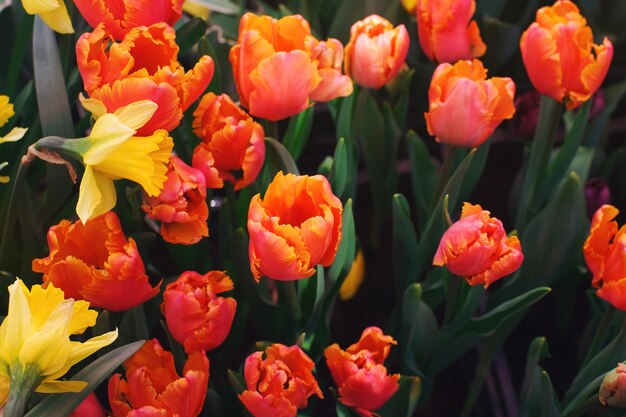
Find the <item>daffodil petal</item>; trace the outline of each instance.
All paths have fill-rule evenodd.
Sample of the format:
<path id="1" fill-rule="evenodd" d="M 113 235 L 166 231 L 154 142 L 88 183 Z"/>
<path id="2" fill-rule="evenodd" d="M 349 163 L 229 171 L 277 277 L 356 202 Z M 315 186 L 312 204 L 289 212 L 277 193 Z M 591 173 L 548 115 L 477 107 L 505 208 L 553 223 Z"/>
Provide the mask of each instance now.
<path id="1" fill-rule="evenodd" d="M 113 208 L 116 202 L 116 196 L 114 184 L 111 178 L 94 171 L 91 166 L 87 166 L 80 186 L 79 195 L 76 211 L 80 219 L 84 224 L 91 218 L 105 213 Z"/>
<path id="2" fill-rule="evenodd" d="M 132 137 L 137 132 L 123 123 L 115 114 L 106 114 L 96 120 L 89 137 L 93 145 L 89 149 L 83 156 L 83 162 L 87 165 L 95 165 L 106 159 L 109 154 L 123 143 Z"/>
<path id="3" fill-rule="evenodd" d="M 22 282 L 17 280 L 8 288 L 10 297 L 9 302 L 8 314 L 0 326 L 0 372 L 9 376 L 9 371 L 13 358 L 17 358 L 22 345 L 23 345 L 29 334 L 33 333 L 35 326 L 30 311 L 29 305 L 26 294 L 28 291 Z"/>
<path id="4" fill-rule="evenodd" d="M 64 3 L 61 2 L 61 6 L 53 10 L 46 12 L 39 13 L 39 15 L 44 22 L 53 30 L 58 33 L 67 34 L 74 33 L 72 22 Z"/>
<path id="5" fill-rule="evenodd" d="M 8 134 L 3 137 L 0 137 L 0 144 L 7 142 L 14 142 L 20 140 L 24 135 L 28 129 L 26 128 L 14 127 Z"/>
<path id="6" fill-rule="evenodd" d="M 122 123 L 134 130 L 138 130 L 146 124 L 152 117 L 158 108 L 157 104 L 149 100 L 141 100 L 120 108 L 114 112 Z"/>
<path id="7" fill-rule="evenodd" d="M 23 0 L 22 3 L 25 11 L 29 14 L 38 14 L 51 11 L 60 7 L 63 5 L 59 0 Z"/>
<path id="8" fill-rule="evenodd" d="M 92 114 L 93 118 L 96 120 L 102 116 L 107 113 L 107 109 L 103 102 L 99 100 L 92 98 L 86 98 L 82 93 L 79 95 L 79 99 L 83 107 Z"/>

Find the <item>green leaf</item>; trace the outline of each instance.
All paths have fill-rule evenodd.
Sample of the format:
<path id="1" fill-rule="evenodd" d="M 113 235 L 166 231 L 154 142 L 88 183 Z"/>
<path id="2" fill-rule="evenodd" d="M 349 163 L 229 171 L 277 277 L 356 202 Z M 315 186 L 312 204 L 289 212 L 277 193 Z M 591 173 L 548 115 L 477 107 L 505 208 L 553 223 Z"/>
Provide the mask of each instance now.
<path id="1" fill-rule="evenodd" d="M 402 350 L 402 360 L 404 367 L 414 374 L 423 374 L 430 358 L 440 346 L 440 335 L 436 319 L 430 307 L 422 301 L 422 288 L 420 284 L 412 284 L 405 290 L 402 302 L 402 320 L 399 345 Z"/>
<path id="2" fill-rule="evenodd" d="M 553 190 L 563 179 L 566 173 L 577 153 L 585 133 L 589 114 L 591 108 L 592 100 L 588 100 L 577 113 L 573 125 L 566 136 L 563 146 L 561 147 L 553 161 L 549 165 L 546 174 L 539 183 L 533 203 L 535 211 L 542 206 L 549 195 Z"/>
<path id="3" fill-rule="evenodd" d="M 176 31 L 176 42 L 179 47 L 179 54 L 183 54 L 192 48 L 203 36 L 207 30 L 208 26 L 205 20 L 199 17 L 194 17 L 186 22 L 179 28 Z"/>
<path id="4" fill-rule="evenodd" d="M 235 15 L 239 14 L 241 10 L 239 5 L 227 0 L 194 0 L 194 2 L 201 4 L 209 8 L 211 11 L 223 14 L 230 15 Z"/>
<path id="5" fill-rule="evenodd" d="M 267 136 L 265 139 L 267 155 L 271 157 L 279 171 L 282 170 L 284 174 L 291 173 L 299 175 L 299 171 L 297 166 L 290 153 L 281 143 L 274 139 Z"/>
<path id="6" fill-rule="evenodd" d="M 411 178 L 414 201 L 421 227 L 423 227 L 428 217 L 432 197 L 434 194 L 438 176 L 437 169 L 423 140 L 412 130 L 407 133 L 406 139 L 409 157 L 411 165 Z"/>
<path id="7" fill-rule="evenodd" d="M 392 209 L 393 230 L 392 241 L 392 257 L 393 273 L 395 280 L 397 299 L 399 299 L 409 284 L 416 282 L 419 278 L 419 272 L 416 267 L 414 255 L 417 251 L 418 243 L 414 227 L 412 222 L 408 203 L 402 194 L 396 194 L 393 196 Z"/>
<path id="8" fill-rule="evenodd" d="M 312 105 L 302 112 L 290 118 L 288 128 L 283 138 L 282 143 L 292 156 L 294 160 L 298 160 L 302 153 L 309 138 L 313 123 L 314 107 Z"/>
<path id="9" fill-rule="evenodd" d="M 430 266 L 441 237 L 444 233 L 445 227 L 444 221 L 441 215 L 443 200 L 447 194 L 449 201 L 451 207 L 455 207 L 457 203 L 461 188 L 476 151 L 476 149 L 472 149 L 464 159 L 445 186 L 436 206 L 429 218 L 420 237 L 417 251 L 415 256 L 416 268 L 420 275 Z"/>
<path id="10" fill-rule="evenodd" d="M 520 30 L 518 26 L 513 24 L 507 23 L 495 18 L 484 16 L 481 28 L 481 36 L 488 47 L 485 56 L 482 58 L 486 68 L 489 68 L 490 73 L 498 73 L 499 69 L 508 63 L 517 52 L 520 38 Z M 504 0 L 499 3 L 505 4 Z"/>
<path id="11" fill-rule="evenodd" d="M 335 196 L 343 196 L 345 190 L 347 185 L 349 168 L 348 165 L 348 158 L 345 139 L 340 138 L 335 149 L 334 155 L 332 159 L 332 164 L 328 178 Z"/>
<path id="12" fill-rule="evenodd" d="M 504 302 L 480 317 L 471 319 L 467 327 L 467 330 L 483 335 L 489 335 L 495 332 L 498 328 L 509 316 L 513 316 L 519 312 L 527 309 L 550 292 L 550 288 L 546 287 L 539 287 Z"/>
<path id="13" fill-rule="evenodd" d="M 549 377 L 547 373 L 539 366 L 538 362 L 543 359 L 549 356 L 548 347 L 545 337 L 539 337 L 534 339 L 529 348 L 526 364 L 526 369 L 520 397 L 520 417 L 538 417 L 542 416 L 549 417 L 560 417 L 560 407 Z"/>
<path id="14" fill-rule="evenodd" d="M 406 376 L 402 375 L 399 381 L 399 386 L 398 390 L 393 397 L 389 399 L 386 404 L 375 412 L 381 416 L 406 417 L 410 417 L 413 416 L 420 396 L 421 388 L 421 379 L 416 376 Z"/>
<path id="15" fill-rule="evenodd" d="M 208 87 L 208 90 L 214 92 L 219 93 L 223 91 L 222 84 L 222 68 L 220 64 L 221 59 L 218 56 L 210 41 L 208 36 L 203 36 L 198 43 L 198 52 L 200 56 L 208 55 L 213 59 L 214 63 L 214 73 L 211 82 Z"/>
<path id="16" fill-rule="evenodd" d="M 33 36 L 33 60 L 35 87 L 42 130 L 44 136 L 59 136 L 69 138 L 75 137 L 69 101 L 66 93 L 64 77 L 54 32 L 37 16 L 35 20 Z M 47 187 L 46 208 L 45 213 L 49 216 L 54 216 L 68 198 L 73 188 L 67 169 L 63 166 L 47 164 Z"/>
<path id="17" fill-rule="evenodd" d="M 78 405 L 118 367 L 127 359 L 142 347 L 145 341 L 138 341 L 133 343 L 120 347 L 106 354 L 92 362 L 72 377 L 72 380 L 83 381 L 87 381 L 87 385 L 80 393 L 68 393 L 48 395 L 25 415 L 25 417 L 68 417 Z"/>

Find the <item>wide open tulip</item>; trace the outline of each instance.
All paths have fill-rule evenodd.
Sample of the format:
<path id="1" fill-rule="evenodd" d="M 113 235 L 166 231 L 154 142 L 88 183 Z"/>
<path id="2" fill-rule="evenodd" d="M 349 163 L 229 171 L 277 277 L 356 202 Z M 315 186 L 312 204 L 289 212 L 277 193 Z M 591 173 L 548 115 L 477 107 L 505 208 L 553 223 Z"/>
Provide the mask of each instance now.
<path id="1" fill-rule="evenodd" d="M 322 43 L 312 36 L 308 22 L 300 15 L 287 16 L 277 20 L 267 16 L 258 16 L 247 12 L 241 19 L 239 27 L 238 43 L 231 49 L 229 58 L 233 68 L 234 77 L 241 104 L 254 116 L 275 121 L 297 114 L 304 110 L 314 101 L 328 101 L 338 97 L 348 96 L 352 91 L 351 79 L 340 72 L 343 59 L 343 46 L 334 38 Z"/>
<path id="2" fill-rule="evenodd" d="M 619 228 L 615 218 L 620 211 L 612 205 L 604 205 L 595 212 L 592 221 L 589 235 L 584 243 L 583 252 L 587 265 L 593 276 L 592 284 L 597 290 L 596 295 L 607 301 L 615 307 L 622 310 L 626 310 L 626 299 L 624 295 L 626 291 L 626 224 Z"/>
<path id="3" fill-rule="evenodd" d="M 515 92 L 515 83 L 509 78 L 494 77 L 487 80 L 487 71 L 480 60 L 470 61 L 460 61 L 453 65 L 445 63 L 438 66 L 433 75 L 429 91 L 429 112 L 425 113 L 428 133 L 436 137 L 437 141 L 451 146 L 476 147 L 483 144 L 503 120 L 512 118 L 516 110 L 513 103 Z"/>
<path id="4" fill-rule="evenodd" d="M 486 46 L 480 36 L 479 28 L 475 21 L 471 20 L 476 8 L 476 0 L 419 0 L 416 11 L 419 41 L 422 49 L 429 59 L 441 63 L 445 62 L 453 63 L 459 60 L 467 60 L 482 56 L 486 51 Z"/>
<path id="5" fill-rule="evenodd" d="M 44 284 L 53 285 L 63 290 L 68 298 L 87 300 L 93 305 L 112 311 L 123 311 L 136 306 L 155 296 L 159 291 L 160 284 L 152 288 L 145 273 L 144 265 L 133 239 L 126 239 L 117 216 L 114 212 L 109 212 L 85 223 L 64 220 L 49 229 L 47 237 L 50 253 L 46 258 L 34 259 L 32 263 L 33 271 L 43 273 Z"/>
<path id="6" fill-rule="evenodd" d="M 202 99 L 198 107 L 194 112 L 193 129 L 203 141 L 194 149 L 192 165 L 204 173 L 208 188 L 222 188 L 226 180 L 234 184 L 234 189 L 239 190 L 254 182 L 263 164 L 265 157 L 265 150 L 264 131 L 261 125 L 255 122 L 251 117 L 235 104 L 229 96 L 225 94 L 218 96 L 212 93 L 207 93 Z"/>
<path id="7" fill-rule="evenodd" d="M 65 297 L 63 291 L 49 284 L 45 289 L 40 285 L 35 285 L 29 290 L 19 278 L 8 287 L 9 295 L 8 313 L 0 326 L 0 378 L 4 381 L 1 385 L 0 396 L 6 395 L 6 382 L 10 379 L 9 397 L 7 406 L 4 410 L 6 416 L 24 415 L 17 410 L 12 408 L 16 398 L 28 399 L 33 391 L 44 393 L 79 392 L 87 386 L 87 381 L 60 380 L 72 367 L 98 350 L 112 343 L 119 336 L 116 330 L 79 342 L 69 338 L 84 333 L 87 328 L 95 325 L 98 313 L 90 309 L 88 302 Z"/>
<path id="8" fill-rule="evenodd" d="M 482 209 L 479 205 L 464 203 L 461 219 L 448 228 L 441 239 L 433 261 L 433 265 L 441 266 L 446 265 L 449 271 L 465 278 L 470 285 L 482 285 L 486 288 L 495 281 L 516 271 L 522 265 L 523 255 L 519 239 L 515 236 L 507 237 L 501 221 L 496 218 L 490 217 L 490 212 Z"/>
<path id="9" fill-rule="evenodd" d="M 239 397 L 250 413 L 255 417 L 296 417 L 298 409 L 306 408 L 309 397 L 315 394 L 320 398 L 324 397 L 312 373 L 314 362 L 296 345 L 290 347 L 280 344 L 275 344 L 266 348 L 265 352 L 255 352 L 247 358 L 244 367 L 244 375 L 247 388 Z"/>
<path id="10" fill-rule="evenodd" d="M 151 119 L 137 131 L 140 136 L 150 135 L 157 129 L 173 130 L 179 124 L 183 113 L 204 91 L 208 86 L 214 73 L 214 61 L 208 56 L 203 56 L 193 69 L 186 72 L 177 60 L 179 50 L 174 29 L 165 23 L 156 23 L 150 26 L 142 26 L 131 29 L 119 43 L 113 42 L 102 25 L 97 26 L 93 32 L 82 34 L 76 45 L 77 64 L 83 79 L 84 87 L 91 99 L 101 103 L 109 114 L 130 103 L 149 99 L 159 106 Z"/>
<path id="11" fill-rule="evenodd" d="M 393 395 L 399 387 L 400 374 L 388 375 L 387 369 L 383 364 L 389 353 L 391 345 L 398 343 L 390 336 L 384 335 L 380 328 L 373 326 L 364 330 L 359 341 L 349 347 L 344 352 L 337 343 L 327 347 L 324 352 L 327 365 L 338 388 L 339 401 L 347 406 L 354 408 L 361 417 L 370 417 L 377 415 L 372 412 L 383 406 Z"/>
<path id="12" fill-rule="evenodd" d="M 377 15 L 371 15 L 351 26 L 351 38 L 345 50 L 345 68 L 346 74 L 362 87 L 379 89 L 388 83 L 400 70 L 404 64 L 409 46 L 409 36 L 405 26 L 401 25 L 395 28 L 389 21 Z"/>
<path id="13" fill-rule="evenodd" d="M 95 28 L 102 22 L 106 31 L 112 34 L 113 38 L 119 41 L 133 28 L 141 26 L 149 26 L 155 23 L 164 22 L 171 26 L 181 17 L 184 0 L 73 0 L 76 6 L 86 21 Z"/>
<path id="14" fill-rule="evenodd" d="M 178 157 L 172 156 L 169 163 L 167 174 L 167 178 L 159 195 L 150 197 L 147 193 L 143 193 L 143 203 L 142 208 L 150 218 L 161 222 L 160 232 L 165 241 L 177 244 L 195 244 L 203 237 L 208 236 L 208 228 L 207 221 L 209 212 L 206 200 L 206 185 L 205 178 L 202 172 L 189 166 Z"/>
<path id="15" fill-rule="evenodd" d="M 523 60 L 530 80 L 539 92 L 565 104 L 568 109 L 573 109 L 589 99 L 600 86 L 606 75 L 613 55 L 613 44 L 605 37 L 602 45 L 593 44 L 593 34 L 585 19 L 581 16 L 576 5 L 568 0 L 558 0 L 554 5 L 540 8 L 536 14 L 536 21 L 522 34 L 520 45 Z"/>
<path id="16" fill-rule="evenodd" d="M 234 298 L 217 296 L 219 294 L 233 289 L 233 283 L 226 273 L 221 271 L 211 271 L 205 274 L 200 274 L 193 271 L 187 271 L 182 273 L 178 279 L 172 283 L 168 284 L 164 293 L 164 299 L 161 309 L 166 319 L 169 330 L 174 339 L 184 346 L 187 353 L 197 350 L 212 350 L 221 344 L 229 334 L 235 314 L 237 304 Z"/>
<path id="17" fill-rule="evenodd" d="M 314 274 L 316 265 L 330 266 L 334 260 L 341 236 L 342 212 L 343 208 L 341 202 L 332 192 L 330 185 L 325 177 L 319 175 L 311 176 L 298 176 L 291 174 L 284 175 L 281 170 L 268 187 L 263 200 L 258 193 L 251 199 L 248 216 L 248 229 L 250 236 L 249 254 L 251 269 L 257 282 L 263 275 L 278 280 L 288 281 L 308 277 Z"/>
<path id="18" fill-rule="evenodd" d="M 164 350 L 157 339 L 150 339 L 124 364 L 126 380 L 122 380 L 122 374 L 114 374 L 109 381 L 108 388 L 108 395 L 113 417 L 195 417 L 199 415 L 202 409 L 208 385 L 209 371 L 209 361 L 204 351 L 199 350 L 190 353 L 184 366 L 182 377 L 177 374 L 173 356 L 170 352 Z"/>

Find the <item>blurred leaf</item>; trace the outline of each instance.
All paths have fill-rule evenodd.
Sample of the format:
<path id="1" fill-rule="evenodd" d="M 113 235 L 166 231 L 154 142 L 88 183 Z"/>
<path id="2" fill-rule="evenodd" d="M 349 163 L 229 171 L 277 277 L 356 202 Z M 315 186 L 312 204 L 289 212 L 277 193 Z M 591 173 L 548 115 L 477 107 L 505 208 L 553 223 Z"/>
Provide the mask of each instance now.
<path id="1" fill-rule="evenodd" d="M 176 31 L 176 42 L 179 47 L 179 54 L 183 54 L 192 48 L 203 36 L 207 30 L 208 26 L 204 19 L 198 17 L 194 17 L 186 22 L 179 28 Z"/>
<path id="2" fill-rule="evenodd" d="M 406 137 L 408 152 L 411 164 L 411 175 L 413 194 L 416 210 L 417 210 L 421 228 L 423 228 L 428 217 L 432 197 L 434 193 L 438 177 L 437 168 L 430 155 L 429 151 L 421 138 L 412 130 L 408 132 Z"/>
<path id="3" fill-rule="evenodd" d="M 395 280 L 397 299 L 399 300 L 407 287 L 412 283 L 417 282 L 419 278 L 419 272 L 416 268 L 414 258 L 418 245 L 417 238 L 413 224 L 411 220 L 409 205 L 402 193 L 393 195 L 392 212 L 393 225 L 392 248 L 393 273 Z"/>
<path id="4" fill-rule="evenodd" d="M 585 146 L 593 147 L 602 141 L 602 137 L 606 135 L 611 116 L 614 112 L 626 93 L 626 81 L 622 81 L 609 87 L 604 90 L 604 107 L 600 113 L 600 114 L 595 117 L 586 130 L 584 141 Z"/>
<path id="5" fill-rule="evenodd" d="M 549 356 L 548 347 L 546 340 L 543 336 L 534 339 L 530 346 L 526 362 L 526 370 L 520 396 L 520 417 L 561 417 L 560 406 L 548 375 L 538 364 L 539 361 Z"/>
<path id="6" fill-rule="evenodd" d="M 394 115 L 400 129 L 404 131 L 406 127 L 406 119 L 408 114 L 409 104 L 409 98 L 411 94 L 411 84 L 415 69 L 411 69 L 405 72 L 401 72 L 399 76 L 399 97 L 397 97 L 393 109 Z"/>
<path id="7" fill-rule="evenodd" d="M 350 36 L 350 28 L 356 21 L 364 18 L 369 15 L 373 14 L 384 15 L 385 9 L 389 0 L 343 0 L 340 4 L 339 8 L 336 13 L 328 31 L 328 37 L 339 39 L 344 45 L 348 43 Z"/>
<path id="8" fill-rule="evenodd" d="M 28 44 L 32 37 L 34 21 L 34 16 L 26 14 L 24 14 L 19 23 L 17 32 L 15 35 L 11 51 L 11 55 L 9 61 L 8 60 L 9 66 L 6 81 L 6 92 L 9 97 L 13 98 L 15 94 L 19 79 L 20 72 L 23 68 L 23 63 L 26 52 L 29 51 Z M 6 8 L 5 11 L 10 13 L 10 8 Z M 8 36 L 2 39 L 11 39 Z"/>
<path id="9" fill-rule="evenodd" d="M 299 171 L 297 166 L 291 155 L 287 149 L 279 142 L 272 138 L 266 136 L 265 141 L 267 154 L 270 155 L 276 166 L 278 170 L 282 170 L 284 174 L 290 173 L 294 174 L 299 175 Z"/>
<path id="10" fill-rule="evenodd" d="M 479 285 L 470 286 L 463 284 L 460 297 L 459 307 L 454 316 L 454 320 L 442 327 L 441 331 L 443 339 L 449 339 L 462 329 L 467 324 L 478 307 L 485 291 L 483 287 Z M 452 276 L 451 279 L 460 279 L 460 277 Z"/>
<path id="11" fill-rule="evenodd" d="M 486 68 L 489 68 L 490 74 L 496 74 L 502 67 L 508 63 L 519 50 L 520 30 L 518 26 L 508 23 L 492 17 L 486 16 L 483 19 L 480 34 L 483 40 L 488 47 L 485 55 L 482 59 Z M 504 1 L 499 2 L 504 5 Z"/>
<path id="12" fill-rule="evenodd" d="M 471 319 L 467 327 L 467 330 L 483 335 L 488 335 L 495 332 L 503 321 L 507 320 L 509 316 L 513 316 L 521 311 L 526 310 L 550 292 L 550 288 L 546 287 L 539 287 L 504 302 L 480 317 Z"/>
<path id="13" fill-rule="evenodd" d="M 194 2 L 208 7 L 211 11 L 216 12 L 223 14 L 230 15 L 236 15 L 240 13 L 240 9 L 239 5 L 227 0 L 193 0 Z"/>
<path id="14" fill-rule="evenodd" d="M 48 395 L 25 415 L 25 417 L 66 417 L 70 415 L 76 407 L 118 367 L 127 359 L 142 347 L 145 342 L 142 340 L 118 348 L 106 354 L 92 362 L 72 377 L 72 380 L 83 381 L 87 381 L 87 385 L 80 393 L 68 393 Z"/>
<path id="15" fill-rule="evenodd" d="M 467 201 L 471 196 L 483 173 L 488 158 L 491 145 L 491 140 L 487 140 L 483 144 L 476 148 L 476 152 L 472 161 L 468 169 L 464 180 L 456 203 Z M 451 212 L 455 212 L 454 208 Z"/>
<path id="16" fill-rule="evenodd" d="M 313 123 L 314 107 L 312 105 L 302 112 L 290 118 L 288 128 L 283 138 L 282 143 L 292 156 L 294 160 L 298 160 L 304 149 L 308 141 Z"/>

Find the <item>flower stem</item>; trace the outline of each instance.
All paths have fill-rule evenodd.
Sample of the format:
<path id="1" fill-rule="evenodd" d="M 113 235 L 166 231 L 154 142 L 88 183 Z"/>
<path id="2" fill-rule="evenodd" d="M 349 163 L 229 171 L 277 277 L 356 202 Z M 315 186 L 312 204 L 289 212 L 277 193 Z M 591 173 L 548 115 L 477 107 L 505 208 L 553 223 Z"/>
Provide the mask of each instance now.
<path id="1" fill-rule="evenodd" d="M 296 328 L 299 326 L 302 318 L 302 311 L 299 299 L 296 288 L 295 281 L 283 281 L 279 283 L 283 291 L 284 300 L 291 313 Z"/>
<path id="2" fill-rule="evenodd" d="M 12 368 L 10 379 L 9 397 L 3 411 L 3 417 L 20 417 L 24 416 L 26 406 L 32 394 L 41 381 L 40 372 L 32 366 L 28 366 L 21 372 L 13 370 L 21 368 L 19 364 L 10 368 Z"/>
<path id="3" fill-rule="evenodd" d="M 456 161 L 457 157 L 461 151 L 461 148 L 449 146 L 447 146 L 440 174 L 439 179 L 436 186 L 434 195 L 431 204 L 431 213 L 435 207 L 447 183 L 454 173 L 456 168 Z"/>
<path id="4" fill-rule="evenodd" d="M 615 309 L 612 305 L 609 305 L 603 316 L 603 317 L 597 330 L 584 358 L 583 365 L 588 363 L 596 354 L 599 346 L 602 342 L 611 323 Z"/>

